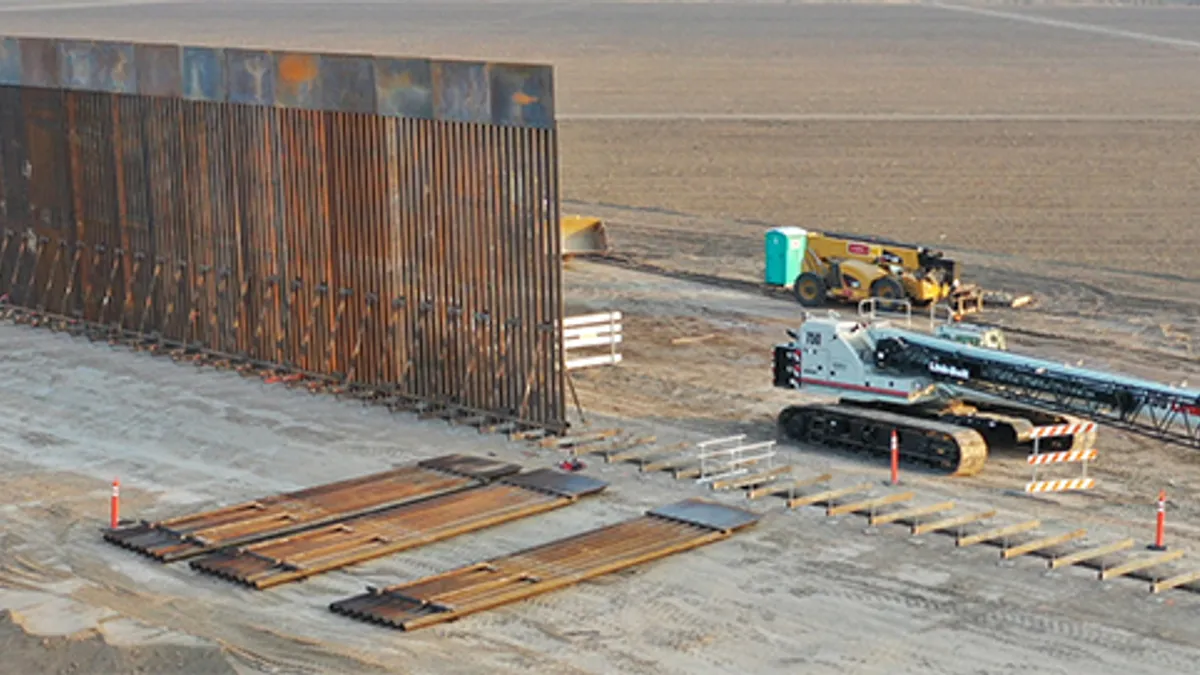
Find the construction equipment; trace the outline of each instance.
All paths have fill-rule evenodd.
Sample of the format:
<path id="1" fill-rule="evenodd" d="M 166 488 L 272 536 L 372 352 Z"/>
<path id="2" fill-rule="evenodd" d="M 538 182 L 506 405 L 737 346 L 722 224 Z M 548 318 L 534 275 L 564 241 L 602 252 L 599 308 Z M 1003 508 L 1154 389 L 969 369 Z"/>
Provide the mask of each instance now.
<path id="1" fill-rule="evenodd" d="M 774 386 L 839 396 L 838 402 L 789 406 L 778 415 L 779 432 L 789 440 L 848 449 L 880 457 L 889 456 L 891 431 L 899 433 L 901 460 L 934 466 L 960 476 L 981 472 L 991 449 L 1019 448 L 1027 453 L 1037 436 L 1041 451 L 1091 449 L 1095 436 L 1093 420 L 1150 437 L 1200 448 L 1200 391 L 1074 367 L 994 349 L 973 346 L 894 327 L 886 322 L 870 323 L 844 320 L 832 313 L 827 318 L 807 317 L 799 331 L 788 331 L 793 340 L 774 348 Z"/>
<path id="2" fill-rule="evenodd" d="M 959 281 L 957 263 L 940 252 L 918 246 L 880 239 L 845 234 L 811 232 L 795 226 L 769 229 L 765 238 L 766 258 L 765 282 L 769 285 L 791 287 L 797 300 L 806 307 L 819 307 L 829 299 L 849 303 L 857 303 L 869 298 L 890 301 L 906 300 L 918 306 L 947 301 L 957 317 L 981 308 L 982 291 L 973 286 L 965 286 Z"/>
<path id="3" fill-rule="evenodd" d="M 1003 351 L 1007 351 L 1007 342 L 1006 337 L 1001 328 L 980 326 L 971 324 L 940 324 L 934 329 L 933 336 L 964 344 Z"/>
<path id="4" fill-rule="evenodd" d="M 577 256 L 606 255 L 610 250 L 607 231 L 601 218 L 578 215 L 569 215 L 561 217 L 560 226 L 562 237 L 562 252 L 565 259 Z"/>

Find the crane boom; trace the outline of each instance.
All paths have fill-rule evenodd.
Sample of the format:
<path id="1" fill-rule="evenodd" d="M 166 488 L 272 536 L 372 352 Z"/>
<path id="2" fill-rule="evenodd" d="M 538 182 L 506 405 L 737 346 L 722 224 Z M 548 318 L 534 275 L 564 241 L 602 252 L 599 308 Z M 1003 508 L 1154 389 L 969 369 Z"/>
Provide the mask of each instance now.
<path id="1" fill-rule="evenodd" d="M 879 330 L 875 345 L 875 367 L 881 371 L 925 376 L 935 381 L 1021 403 L 1035 405 L 1058 412 L 1082 416 L 1139 434 L 1179 444 L 1200 448 L 1200 391 L 1174 387 L 1151 381 L 1087 369 L 1077 368 L 1054 362 L 966 345 L 893 328 Z"/>

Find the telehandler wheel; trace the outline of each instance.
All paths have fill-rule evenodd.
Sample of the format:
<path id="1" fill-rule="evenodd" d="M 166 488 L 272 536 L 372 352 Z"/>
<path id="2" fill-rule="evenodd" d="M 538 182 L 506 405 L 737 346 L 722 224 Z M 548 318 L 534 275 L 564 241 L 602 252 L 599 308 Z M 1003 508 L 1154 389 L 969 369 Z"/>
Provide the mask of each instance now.
<path id="1" fill-rule="evenodd" d="M 796 280 L 793 287 L 793 293 L 800 304 L 806 307 L 819 307 L 825 302 L 827 290 L 825 282 L 819 275 L 811 272 L 801 274 Z"/>
<path id="2" fill-rule="evenodd" d="M 871 286 L 871 296 L 883 300 L 901 300 L 905 298 L 905 291 L 902 284 L 896 279 L 891 277 L 882 277 L 874 282 Z"/>

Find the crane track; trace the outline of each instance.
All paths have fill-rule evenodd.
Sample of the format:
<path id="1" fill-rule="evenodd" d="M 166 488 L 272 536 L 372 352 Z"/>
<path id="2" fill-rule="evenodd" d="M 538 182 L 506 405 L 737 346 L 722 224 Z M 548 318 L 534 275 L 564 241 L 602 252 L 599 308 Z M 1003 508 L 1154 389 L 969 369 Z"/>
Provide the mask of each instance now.
<path id="1" fill-rule="evenodd" d="M 988 446 L 982 435 L 969 428 L 872 409 L 838 404 L 811 404 L 786 407 L 780 414 L 778 421 L 780 433 L 789 440 L 831 448 L 847 450 L 871 457 L 887 457 L 890 453 L 890 435 L 893 430 L 897 431 L 900 443 L 900 462 L 924 465 L 958 476 L 972 476 L 982 471 L 988 457 Z"/>

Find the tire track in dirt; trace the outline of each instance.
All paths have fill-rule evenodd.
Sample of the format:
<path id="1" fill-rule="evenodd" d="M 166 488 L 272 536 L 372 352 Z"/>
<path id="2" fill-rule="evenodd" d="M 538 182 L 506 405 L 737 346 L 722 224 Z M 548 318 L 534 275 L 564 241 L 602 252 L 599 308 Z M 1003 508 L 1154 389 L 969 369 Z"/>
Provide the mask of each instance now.
<path id="1" fill-rule="evenodd" d="M 639 579 L 647 570 L 635 569 L 599 577 L 554 593 L 533 597 L 512 606 L 471 616 L 471 628 L 475 631 L 500 629 L 513 636 L 534 631 L 560 644 L 555 648 L 539 647 L 539 651 L 552 654 L 561 649 L 594 653 L 620 672 L 643 673 L 685 673 L 689 668 L 673 665 L 656 656 L 657 650 L 676 655 L 684 654 L 720 671 L 735 669 L 734 662 L 721 656 L 715 648 L 721 644 L 738 644 L 743 648 L 754 636 L 726 619 L 714 619 L 714 615 L 689 606 L 687 602 L 696 595 L 691 589 Z M 633 622 L 648 626 L 638 637 L 647 647 L 636 653 L 629 650 L 623 636 Z M 703 606 L 704 601 L 697 597 L 697 606 Z M 564 625 L 575 629 L 563 630 Z"/>
<path id="2" fill-rule="evenodd" d="M 712 614 L 701 611 L 705 604 L 696 591 L 661 585 L 656 591 L 641 600 L 637 609 L 638 613 L 650 617 L 650 628 L 644 638 L 650 643 L 672 653 L 681 653 L 725 672 L 736 669 L 736 663 L 722 655 L 730 652 L 712 648 L 719 641 L 723 645 L 735 644 L 744 649 L 755 643 L 754 634 L 744 630 L 742 624 L 731 620 L 727 612 L 717 626 Z"/>
<path id="3" fill-rule="evenodd" d="M 1157 358 L 1165 357 L 1200 364 L 1200 355 L 1181 352 L 1180 342 L 1148 331 L 1164 326 L 1181 326 L 1191 330 L 1200 311 L 1200 304 L 1179 299 L 1112 292 L 1096 283 L 1022 272 L 1019 284 L 1013 284 L 1011 272 L 978 268 L 978 280 L 986 288 L 1022 294 L 1035 287 L 1036 310 L 997 310 L 992 316 L 972 317 L 974 323 L 999 327 L 1011 333 L 1060 342 L 1108 348 L 1118 348 Z M 615 254 L 594 260 L 599 263 L 672 279 L 751 294 L 794 305 L 794 301 L 786 289 L 769 288 L 740 274 L 731 274 L 726 269 L 713 274 L 711 260 L 703 272 L 691 269 L 699 264 L 680 264 L 679 260 L 666 254 L 637 252 L 634 246 L 629 254 Z M 1110 332 L 1104 325 L 1092 326 L 1081 324 L 1071 333 L 1040 327 L 1040 323 L 1051 324 L 1064 319 L 1122 326 L 1123 337 L 1095 337 Z M 715 236 L 706 232 L 705 239 Z M 1140 320 L 1136 326 L 1131 319 Z M 676 228 L 658 228 L 665 231 Z"/>
<path id="4" fill-rule="evenodd" d="M 1170 37 L 1094 24 L 1068 21 L 1033 15 L 1028 15 L 979 7 L 973 7 L 933 1 L 922 3 L 923 6 L 950 11 L 1031 24 L 1035 26 L 1057 28 L 1078 32 L 1083 32 L 1110 38 L 1117 38 L 1187 50 L 1200 50 L 1200 41 Z"/>
<path id="5" fill-rule="evenodd" d="M 622 637 L 627 630 L 622 618 L 641 611 L 643 595 L 627 585 L 618 592 L 612 592 L 612 584 L 629 580 L 619 572 L 612 575 L 596 578 L 550 594 L 536 596 L 512 607 L 509 612 L 517 623 L 551 638 L 564 647 L 594 653 L 616 667 L 619 663 L 621 672 L 654 673 L 664 672 L 662 666 L 648 655 L 631 653 Z M 562 631 L 563 626 L 572 627 L 576 630 Z"/>
<path id="6" fill-rule="evenodd" d="M 1200 654 L 1194 647 L 1166 642 L 1160 637 L 1150 637 L 1127 630 L 1033 611 L 1013 609 L 996 602 L 961 598 L 938 591 L 920 592 L 886 589 L 876 580 L 866 581 L 827 567 L 811 568 L 812 573 L 827 576 L 827 583 L 817 586 L 799 586 L 796 590 L 802 597 L 817 596 L 834 597 L 867 606 L 893 606 L 921 613 L 937 620 L 921 630 L 926 633 L 940 628 L 969 629 L 992 638 L 1005 633 L 1013 645 L 1026 647 L 1033 643 L 1044 653 L 1061 658 L 1074 658 L 1083 648 L 1070 644 L 1063 646 L 1062 640 L 1105 650 L 1115 650 L 1186 673 Z M 809 566 L 798 565 L 802 570 Z"/>
<path id="7" fill-rule="evenodd" d="M 105 545 L 94 540 L 85 546 L 64 548 L 63 562 L 76 579 L 86 579 L 87 584 L 69 593 L 71 599 L 92 607 L 102 607 L 150 626 L 167 626 L 191 636 L 218 644 L 229 651 L 231 657 L 250 667 L 268 672 L 284 672 L 311 675 L 352 667 L 356 672 L 387 672 L 385 667 L 358 654 L 349 654 L 335 645 L 288 633 L 247 618 L 242 612 L 172 594 L 169 590 L 151 593 L 143 589 L 142 580 L 132 579 L 99 554 Z M 286 599 L 270 595 L 257 595 L 245 589 L 228 589 L 236 598 L 284 609 L 288 603 Z M 74 522 L 68 528 L 71 533 L 70 540 L 77 542 L 93 536 L 93 529 L 82 523 Z M 168 566 L 156 571 L 183 581 L 183 576 L 194 576 L 185 571 Z"/>
<path id="8" fill-rule="evenodd" d="M 503 669 L 509 672 L 551 672 L 565 675 L 584 674 L 589 672 L 560 659 L 545 649 L 543 644 L 536 647 L 520 639 L 519 634 L 510 629 L 512 622 L 495 624 L 500 629 L 496 632 L 505 637 L 496 637 L 494 633 L 478 630 L 473 623 L 462 624 L 461 628 L 451 624 L 429 630 L 437 632 L 439 645 L 449 641 L 447 662 L 439 668 L 447 672 L 461 672 L 473 675 L 481 671 L 478 666 L 464 665 L 458 668 L 452 657 L 453 653 L 461 649 L 480 649 L 491 656 L 492 666 L 509 666 Z M 413 634 L 414 642 L 424 646 L 420 641 L 427 639 Z M 472 615 L 472 619 L 481 615 Z M 502 609 L 495 613 L 503 613 Z"/>
<path id="9" fill-rule="evenodd" d="M 1018 278 L 1022 286 L 1035 289 L 1052 301 L 1057 298 L 1080 303 L 1094 302 L 1104 307 L 1124 312 L 1145 311 L 1157 314 L 1166 309 L 1187 316 L 1200 310 L 1200 302 L 1187 300 L 1185 294 L 1145 294 L 1113 292 L 1100 284 L 1110 284 L 1120 287 L 1124 281 L 1144 282 L 1151 279 L 1176 287 L 1182 284 L 1200 288 L 1200 279 L 1150 271 L 1134 272 L 1114 267 L 1070 261 L 1034 262 L 1007 255 L 972 249 L 934 246 L 950 254 L 964 254 L 981 258 L 984 262 L 976 267 L 989 282 L 1012 286 L 1013 272 L 1007 269 L 1012 263 L 1022 266 Z M 761 234 L 765 229 L 779 225 L 756 220 L 712 218 L 657 208 L 567 201 L 576 211 L 595 210 L 619 215 L 606 221 L 622 252 L 639 259 L 671 258 L 681 252 L 704 257 L 696 247 L 712 248 L 753 262 L 741 271 L 749 278 L 756 274 L 761 256 Z M 1036 268 L 1049 265 L 1064 270 L 1068 276 L 1039 273 Z M 1106 277 L 1103 281 L 1091 282 L 1071 276 L 1099 274 Z M 1025 287 L 997 288 L 1017 292 L 1025 292 Z M 668 220 L 673 222 L 654 222 L 655 217 Z M 665 232 L 688 236 L 664 236 Z M 755 236 L 750 236 L 748 228 L 754 228 Z M 727 281 L 745 282 L 741 277 Z M 694 236 L 701 231 L 704 237 Z"/>

